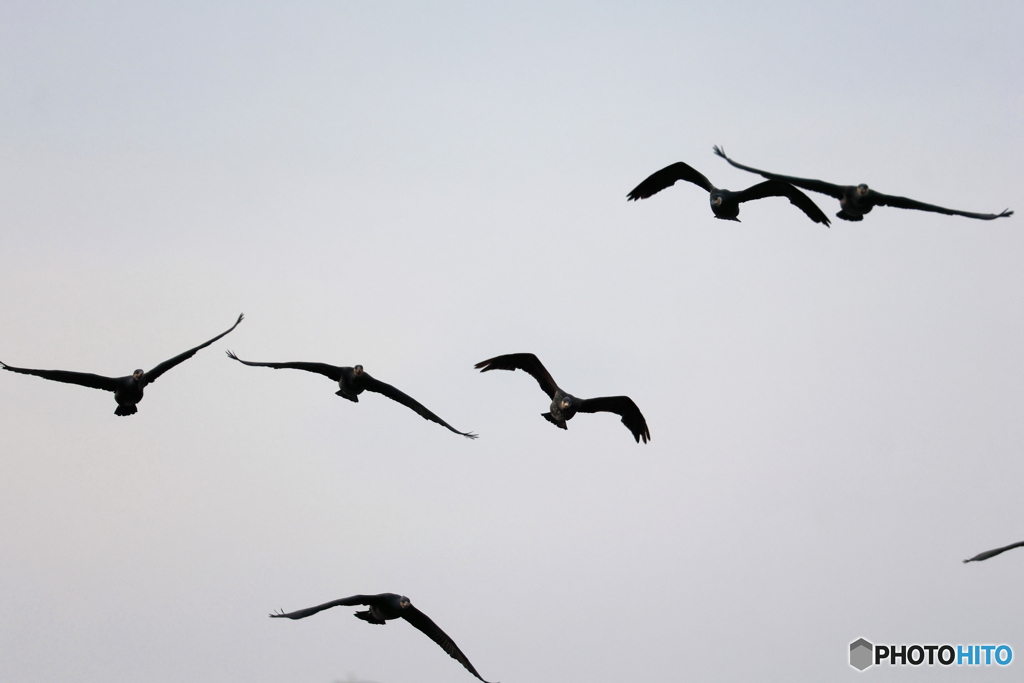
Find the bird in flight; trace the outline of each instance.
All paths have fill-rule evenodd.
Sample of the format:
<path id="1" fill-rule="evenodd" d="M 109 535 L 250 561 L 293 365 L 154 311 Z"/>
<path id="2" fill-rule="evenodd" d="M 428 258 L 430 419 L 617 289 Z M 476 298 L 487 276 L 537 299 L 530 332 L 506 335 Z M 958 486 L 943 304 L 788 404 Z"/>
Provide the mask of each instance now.
<path id="1" fill-rule="evenodd" d="M 115 415 L 124 416 L 135 414 L 137 410 L 137 404 L 142 400 L 145 387 L 154 382 L 164 373 L 184 361 L 190 358 L 199 350 L 206 347 L 232 331 L 244 319 L 241 313 L 233 326 L 224 332 L 211 339 L 156 366 L 147 372 L 142 369 L 136 369 L 130 376 L 120 377 L 109 377 L 88 373 L 58 370 L 47 370 L 20 368 L 0 363 L 3 369 L 18 373 L 39 376 L 50 380 L 113 392 L 118 406 L 115 410 Z"/>
<path id="2" fill-rule="evenodd" d="M 607 412 L 618 414 L 622 422 L 630 431 L 638 444 L 643 438 L 644 444 L 649 441 L 650 435 L 646 420 L 633 400 L 627 396 L 602 397 L 589 399 L 580 399 L 560 389 L 550 374 L 535 355 L 531 353 L 519 353 L 499 356 L 477 363 L 474 367 L 484 372 L 492 370 L 524 370 L 535 378 L 542 389 L 551 399 L 550 412 L 542 413 L 543 417 L 560 428 L 567 429 L 566 422 L 578 412 L 586 413 Z"/>
<path id="3" fill-rule="evenodd" d="M 436 423 L 455 433 L 471 439 L 477 439 L 477 434 L 460 432 L 411 397 L 392 386 L 376 379 L 365 372 L 362 365 L 351 367 L 341 367 L 315 362 L 288 362 L 276 363 L 243 361 L 229 349 L 227 356 L 244 364 L 256 367 L 268 367 L 276 369 L 295 369 L 320 374 L 338 383 L 340 388 L 335 394 L 354 402 L 358 402 L 358 395 L 367 390 L 381 394 L 411 409 L 425 419 Z"/>
<path id="4" fill-rule="evenodd" d="M 1015 543 L 1006 546 L 983 552 L 971 558 L 963 560 L 963 563 L 975 561 L 983 561 L 1009 550 L 1019 547 L 1024 547 L 1024 541 Z"/>
<path id="5" fill-rule="evenodd" d="M 715 145 L 714 152 L 733 166 L 778 181 L 782 181 L 804 189 L 828 195 L 839 200 L 842 209 L 835 216 L 848 221 L 859 221 L 876 206 L 888 206 L 898 208 L 935 212 L 950 215 L 956 215 L 983 220 L 990 220 L 1013 215 L 1014 211 L 1007 209 L 997 214 L 988 214 L 969 212 L 951 209 L 925 203 L 904 197 L 883 194 L 871 189 L 865 184 L 842 186 L 819 180 L 794 177 L 766 172 L 740 164 L 729 158 L 721 147 Z"/>
<path id="6" fill-rule="evenodd" d="M 301 619 L 336 606 L 369 606 L 369 610 L 355 612 L 354 616 L 369 623 L 383 625 L 389 620 L 403 618 L 416 628 L 425 634 L 454 659 L 461 663 L 467 670 L 480 680 L 486 683 L 469 660 L 450 637 L 446 634 L 426 615 L 415 607 L 407 597 L 392 593 L 385 593 L 376 595 L 356 595 L 336 600 L 316 606 L 289 613 L 282 612 L 269 614 L 273 618 Z"/>
<path id="7" fill-rule="evenodd" d="M 647 198 L 673 185 L 680 179 L 697 185 L 710 193 L 710 206 L 716 218 L 737 221 L 741 203 L 772 196 L 783 196 L 788 198 L 792 204 L 801 209 L 812 221 L 829 226 L 830 220 L 824 213 L 809 197 L 789 183 L 778 180 L 768 180 L 738 192 L 717 188 L 702 174 L 690 166 L 682 162 L 677 162 L 650 175 L 627 195 L 627 200 L 634 201 Z"/>

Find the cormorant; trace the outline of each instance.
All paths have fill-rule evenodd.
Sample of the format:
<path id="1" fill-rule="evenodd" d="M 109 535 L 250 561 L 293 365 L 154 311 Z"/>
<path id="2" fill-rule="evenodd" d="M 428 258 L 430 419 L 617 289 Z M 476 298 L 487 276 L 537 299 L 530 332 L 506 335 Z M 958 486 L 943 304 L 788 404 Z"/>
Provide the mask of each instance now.
<path id="1" fill-rule="evenodd" d="M 710 204 L 715 217 L 720 219 L 739 221 L 740 203 L 772 196 L 783 196 L 788 198 L 792 204 L 801 209 L 812 221 L 829 226 L 830 221 L 820 208 L 806 195 L 788 183 L 775 180 L 769 180 L 750 187 L 740 192 L 735 192 L 717 188 L 703 175 L 690 166 L 682 162 L 677 162 L 650 175 L 627 195 L 627 200 L 645 199 L 673 185 L 677 180 L 684 180 L 697 185 L 710 193 Z"/>
<path id="2" fill-rule="evenodd" d="M 848 221 L 859 221 L 877 205 L 934 212 L 983 220 L 990 220 L 1013 215 L 1014 211 L 1007 209 L 998 214 L 987 214 L 959 211 L 925 203 L 903 197 L 883 194 L 870 189 L 866 184 L 845 186 L 832 184 L 821 180 L 800 178 L 770 173 L 740 164 L 727 157 L 723 149 L 715 145 L 714 152 L 733 166 L 774 180 L 783 181 L 804 189 L 829 195 L 839 200 L 842 209 L 835 216 Z"/>
<path id="3" fill-rule="evenodd" d="M 142 400 L 145 386 L 156 381 L 158 377 L 180 363 L 190 358 L 199 350 L 206 347 L 232 331 L 243 320 L 244 315 L 240 314 L 234 325 L 229 329 L 213 338 L 158 365 L 148 372 L 137 368 L 130 376 L 113 378 L 94 374 L 69 371 L 29 369 L 10 366 L 0 362 L 3 369 L 18 373 L 40 376 L 46 379 L 114 392 L 113 393 L 118 406 L 115 410 L 115 415 L 122 416 L 131 415 L 137 412 L 137 403 Z"/>
<path id="4" fill-rule="evenodd" d="M 641 437 L 646 444 L 651 437 L 646 420 L 633 400 L 626 396 L 603 397 L 588 399 L 580 399 L 567 393 L 558 387 L 550 374 L 535 355 L 531 353 L 518 353 L 500 356 L 477 363 L 474 367 L 484 372 L 497 369 L 504 370 L 524 370 L 535 378 L 544 392 L 551 398 L 550 412 L 541 414 L 545 419 L 562 429 L 567 429 L 566 421 L 570 419 L 578 412 L 588 413 L 609 412 L 620 415 L 622 423 L 628 428 L 639 444 Z"/>
<path id="5" fill-rule="evenodd" d="M 391 385 L 377 380 L 364 371 L 362 364 L 351 367 L 340 367 L 322 363 L 310 362 L 298 362 L 266 363 L 245 361 L 237 357 L 232 351 L 228 350 L 227 355 L 245 365 L 278 369 L 298 369 L 323 375 L 339 383 L 340 389 L 335 394 L 354 402 L 358 402 L 358 395 L 365 390 L 381 394 L 411 409 L 424 418 L 441 425 L 453 432 L 471 439 L 476 439 L 477 435 L 473 433 L 464 433 L 457 430 L 412 398 Z"/>
<path id="6" fill-rule="evenodd" d="M 975 561 L 983 561 L 1009 550 L 1019 547 L 1024 547 L 1024 541 L 1012 544 L 999 548 L 980 553 L 972 558 L 963 560 L 964 563 Z"/>
<path id="7" fill-rule="evenodd" d="M 486 683 L 468 659 L 449 636 L 442 631 L 429 617 L 413 606 L 407 597 L 391 593 L 374 595 L 356 595 L 289 613 L 275 613 L 268 616 L 275 618 L 301 619 L 312 615 L 323 610 L 338 606 L 369 606 L 370 610 L 354 612 L 355 616 L 369 623 L 384 625 L 387 620 L 402 618 L 429 637 L 454 659 L 459 662 L 478 679 Z"/>

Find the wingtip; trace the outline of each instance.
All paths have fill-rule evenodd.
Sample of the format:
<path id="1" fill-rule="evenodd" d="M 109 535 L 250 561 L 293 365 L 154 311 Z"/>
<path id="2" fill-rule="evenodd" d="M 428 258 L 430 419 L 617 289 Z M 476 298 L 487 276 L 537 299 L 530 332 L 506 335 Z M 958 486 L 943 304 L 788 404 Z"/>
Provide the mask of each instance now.
<path id="1" fill-rule="evenodd" d="M 478 438 L 479 438 L 477 434 L 473 433 L 461 433 L 463 436 L 469 439 L 474 440 Z"/>
<path id="2" fill-rule="evenodd" d="M 715 154 L 723 158 L 727 158 L 724 151 L 724 147 L 717 145 L 713 145 L 713 150 Z"/>
<path id="3" fill-rule="evenodd" d="M 244 320 L 244 313 L 240 313 L 236 322 L 236 325 Z"/>
<path id="4" fill-rule="evenodd" d="M 238 358 L 233 351 L 229 350 L 226 350 L 226 355 L 230 358 L 237 360 L 238 360 Z"/>

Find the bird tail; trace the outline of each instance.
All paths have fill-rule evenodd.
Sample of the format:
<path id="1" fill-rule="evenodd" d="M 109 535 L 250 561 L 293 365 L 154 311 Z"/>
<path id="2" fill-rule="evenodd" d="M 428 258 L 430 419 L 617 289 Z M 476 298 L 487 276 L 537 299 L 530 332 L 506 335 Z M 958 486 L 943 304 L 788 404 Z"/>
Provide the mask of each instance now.
<path id="1" fill-rule="evenodd" d="M 565 420 L 557 420 L 552 416 L 550 412 L 542 413 L 542 417 L 558 427 L 562 429 L 567 430 L 567 425 Z"/>
<path id="2" fill-rule="evenodd" d="M 356 395 L 346 393 L 341 390 L 335 392 L 337 395 L 347 399 L 353 402 L 358 402 L 358 396 Z"/>
<path id="3" fill-rule="evenodd" d="M 358 611 L 354 613 L 356 617 L 373 624 L 377 624 L 384 625 L 386 621 L 374 617 L 370 611 Z"/>
<path id="4" fill-rule="evenodd" d="M 854 222 L 861 221 L 863 220 L 863 215 L 848 213 L 844 210 L 837 213 L 836 216 L 841 219 Z"/>
<path id="5" fill-rule="evenodd" d="M 137 408 L 135 404 L 123 405 L 119 404 L 115 411 L 115 415 L 120 416 L 124 416 L 131 415 L 137 413 Z"/>

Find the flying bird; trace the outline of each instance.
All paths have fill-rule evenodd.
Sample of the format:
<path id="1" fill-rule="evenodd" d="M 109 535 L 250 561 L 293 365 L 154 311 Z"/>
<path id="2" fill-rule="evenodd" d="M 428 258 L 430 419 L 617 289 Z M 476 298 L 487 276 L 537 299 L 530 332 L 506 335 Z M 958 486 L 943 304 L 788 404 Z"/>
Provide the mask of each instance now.
<path id="1" fill-rule="evenodd" d="M 683 162 L 677 162 L 650 175 L 627 195 L 627 200 L 636 200 L 645 199 L 673 185 L 680 179 L 697 185 L 710 193 L 710 204 L 715 217 L 720 219 L 739 221 L 740 203 L 772 196 L 783 196 L 788 198 L 792 204 L 801 209 L 812 221 L 829 226 L 830 220 L 824 213 L 808 196 L 788 183 L 777 180 L 769 180 L 752 186 L 740 192 L 717 188 L 702 174 Z"/>
<path id="2" fill-rule="evenodd" d="M 273 613 L 268 616 L 275 618 L 301 619 L 336 606 L 369 606 L 370 610 L 354 612 L 354 616 L 372 624 L 385 625 L 386 621 L 401 618 L 425 634 L 454 659 L 461 663 L 467 670 L 480 680 L 486 683 L 469 660 L 450 637 L 446 634 L 426 615 L 413 606 L 409 598 L 392 593 L 384 593 L 376 595 L 356 595 L 336 600 L 316 606 L 289 613 Z"/>
<path id="3" fill-rule="evenodd" d="M 351 367 L 340 367 L 322 363 L 310 362 L 297 362 L 267 363 L 244 361 L 228 349 L 227 356 L 244 364 L 256 367 L 268 367 L 276 369 L 298 369 L 323 375 L 339 383 L 339 390 L 335 394 L 354 402 L 358 402 L 358 395 L 366 390 L 381 394 L 411 409 L 425 419 L 432 421 L 455 433 L 471 439 L 477 439 L 477 434 L 460 432 L 411 397 L 392 386 L 376 379 L 365 372 L 362 365 Z"/>
<path id="4" fill-rule="evenodd" d="M 148 372 L 138 368 L 129 376 L 113 378 L 94 374 L 59 370 L 46 370 L 19 368 L 0 363 L 3 369 L 18 373 L 39 376 L 50 380 L 78 385 L 113 392 L 118 406 L 115 410 L 115 415 L 124 416 L 135 414 L 137 410 L 137 403 L 142 400 L 145 387 L 154 382 L 164 373 L 184 361 L 192 357 L 197 351 L 206 347 L 232 331 L 244 319 L 241 313 L 233 326 L 224 332 L 209 340 L 158 365 Z"/>
<path id="5" fill-rule="evenodd" d="M 848 221 L 859 221 L 876 206 L 884 206 L 934 212 L 983 220 L 990 220 L 1013 215 L 1014 211 L 1007 209 L 997 214 L 985 214 L 961 211 L 928 204 L 904 197 L 884 194 L 872 190 L 865 184 L 842 186 L 819 180 L 794 177 L 770 173 L 740 164 L 729 158 L 721 147 L 715 146 L 713 151 L 733 166 L 771 179 L 788 183 L 804 189 L 828 195 L 840 200 L 841 210 L 835 216 Z"/>
<path id="6" fill-rule="evenodd" d="M 578 412 L 586 413 L 607 412 L 618 414 L 622 422 L 630 431 L 638 443 L 643 439 L 645 444 L 649 441 L 650 435 L 646 420 L 633 400 L 626 396 L 603 397 L 588 399 L 577 398 L 559 388 L 550 374 L 535 355 L 531 353 L 519 353 L 500 356 L 477 363 L 474 367 L 484 372 L 492 370 L 524 370 L 535 378 L 542 389 L 551 399 L 550 412 L 542 413 L 543 417 L 560 428 L 567 429 L 566 422 Z"/>
<path id="7" fill-rule="evenodd" d="M 980 553 L 972 558 L 963 560 L 963 563 L 975 561 L 983 561 L 1009 550 L 1019 547 L 1024 547 L 1024 541 L 1015 543 L 1002 547 Z"/>

